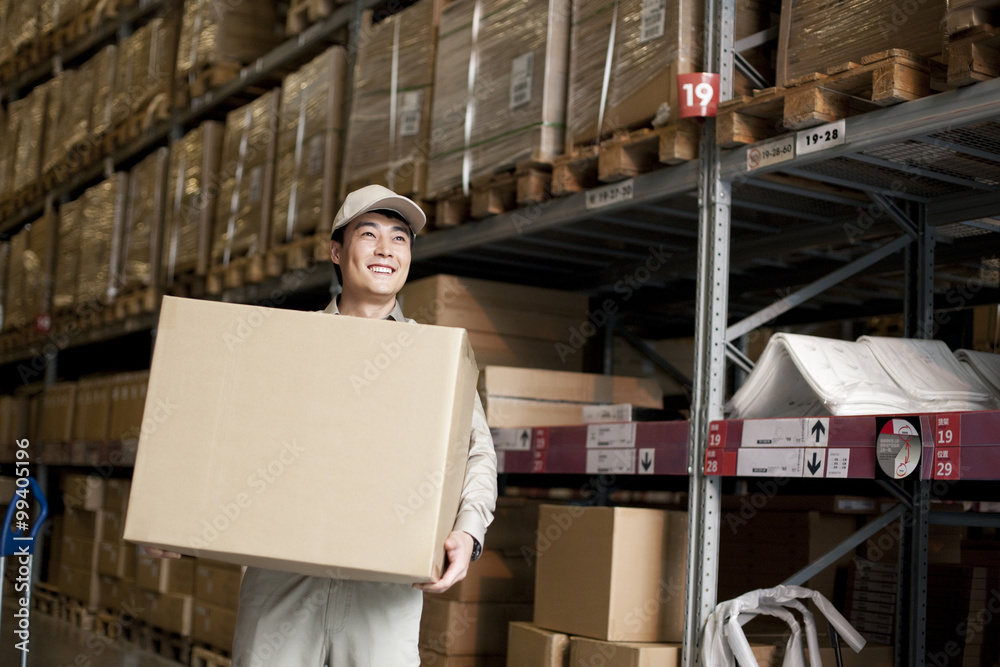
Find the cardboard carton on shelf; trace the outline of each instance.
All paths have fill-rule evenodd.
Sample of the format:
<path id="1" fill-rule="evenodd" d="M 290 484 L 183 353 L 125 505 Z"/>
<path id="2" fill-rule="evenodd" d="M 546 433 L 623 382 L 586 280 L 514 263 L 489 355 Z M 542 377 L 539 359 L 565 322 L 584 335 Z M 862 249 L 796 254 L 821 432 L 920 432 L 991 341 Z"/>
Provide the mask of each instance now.
<path id="1" fill-rule="evenodd" d="M 440 598 L 426 593 L 420 625 L 419 644 L 421 649 L 449 656 L 492 655 L 502 655 L 506 651 L 508 626 L 510 622 L 527 620 L 531 615 L 531 605 L 522 603 L 457 602 Z"/>
<path id="2" fill-rule="evenodd" d="M 191 635 L 193 618 L 194 600 L 193 596 L 170 593 L 160 593 L 147 590 L 136 590 L 137 607 L 141 620 L 151 626 L 186 637 Z"/>
<path id="3" fill-rule="evenodd" d="M 136 576 L 136 549 L 134 545 L 122 542 L 101 541 L 98 546 L 97 570 L 99 574 L 124 579 L 134 580 Z"/>
<path id="4" fill-rule="evenodd" d="M 196 600 L 209 603 L 215 606 L 233 610 L 237 608 L 242 577 L 242 570 L 240 566 L 208 559 L 200 558 L 196 560 L 194 590 Z"/>
<path id="5" fill-rule="evenodd" d="M 175 558 L 158 558 L 143 554 L 137 556 L 135 572 L 136 586 L 141 589 L 162 593 L 192 596 L 194 592 L 195 570 L 195 559 L 189 557 Z"/>
<path id="6" fill-rule="evenodd" d="M 93 569 L 88 570 L 77 568 L 62 562 L 59 567 L 57 585 L 60 593 L 71 599 L 79 602 L 91 609 L 96 608 L 100 600 L 100 583 L 97 571 Z"/>
<path id="7" fill-rule="evenodd" d="M 596 640 L 582 637 L 572 637 L 570 641 L 570 665 L 589 665 L 599 663 L 611 667 L 679 667 L 681 663 L 681 644 L 631 642 L 613 642 Z"/>
<path id="8" fill-rule="evenodd" d="M 171 405 L 171 417 L 141 432 L 125 526 L 125 540 L 223 561 L 315 575 L 405 583 L 431 581 L 443 572 L 445 538 L 454 526 L 467 461 L 477 371 L 466 333 L 457 329 L 166 297 L 162 305 L 146 403 Z M 405 439 L 385 437 L 389 432 L 406 432 Z M 323 514 L 307 511 L 323 505 Z"/>
<path id="9" fill-rule="evenodd" d="M 566 667 L 569 659 L 570 638 L 567 634 L 546 630 L 526 622 L 512 622 L 508 627 L 507 667 Z"/>
<path id="10" fill-rule="evenodd" d="M 192 638 L 196 641 L 203 642 L 211 646 L 228 652 L 232 652 L 232 643 L 236 625 L 236 610 L 232 608 L 221 607 L 201 601 L 196 599 L 193 606 Z"/>
<path id="11" fill-rule="evenodd" d="M 62 382 L 49 386 L 44 393 L 42 400 L 42 411 L 40 417 L 40 429 L 39 438 L 42 443 L 67 443 L 71 441 L 73 428 L 73 415 L 77 386 L 76 382 Z"/>
<path id="12" fill-rule="evenodd" d="M 63 494 L 63 501 L 65 505 L 89 511 L 101 510 L 103 506 L 104 486 L 104 478 L 99 476 L 75 473 L 67 473 L 62 477 L 61 490 Z"/>
<path id="13" fill-rule="evenodd" d="M 74 411 L 74 425 L 72 441 L 80 442 L 102 442 L 107 441 L 110 412 L 110 397 L 111 383 L 110 378 L 104 377 L 82 379 L 78 382 L 76 396 L 76 405 Z"/>
<path id="14" fill-rule="evenodd" d="M 519 552 L 508 553 L 486 548 L 478 560 L 470 565 L 467 577 L 440 595 L 441 598 L 460 602 L 531 602 L 534 594 L 534 565 Z"/>
<path id="15" fill-rule="evenodd" d="M 682 639 L 687 535 L 687 514 L 680 512 L 633 508 L 542 505 L 539 516 L 534 623 L 541 628 L 607 641 L 629 641 L 652 642 L 678 641 Z"/>

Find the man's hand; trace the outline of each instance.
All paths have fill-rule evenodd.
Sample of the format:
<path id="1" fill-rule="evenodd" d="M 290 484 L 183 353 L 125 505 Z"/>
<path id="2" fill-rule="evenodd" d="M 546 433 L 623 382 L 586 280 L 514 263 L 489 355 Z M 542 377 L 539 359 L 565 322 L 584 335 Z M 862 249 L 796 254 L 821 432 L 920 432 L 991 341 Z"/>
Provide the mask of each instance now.
<path id="1" fill-rule="evenodd" d="M 139 555 L 146 555 L 157 558 L 165 558 L 178 559 L 182 557 L 182 555 L 176 552 L 148 547 L 139 546 Z"/>
<path id="2" fill-rule="evenodd" d="M 423 584 L 413 584 L 414 588 L 418 588 L 426 592 L 437 593 L 442 593 L 466 577 L 468 570 L 473 549 L 473 537 L 464 531 L 453 531 L 449 535 L 444 544 L 446 555 L 447 568 L 443 575 L 436 582 Z"/>

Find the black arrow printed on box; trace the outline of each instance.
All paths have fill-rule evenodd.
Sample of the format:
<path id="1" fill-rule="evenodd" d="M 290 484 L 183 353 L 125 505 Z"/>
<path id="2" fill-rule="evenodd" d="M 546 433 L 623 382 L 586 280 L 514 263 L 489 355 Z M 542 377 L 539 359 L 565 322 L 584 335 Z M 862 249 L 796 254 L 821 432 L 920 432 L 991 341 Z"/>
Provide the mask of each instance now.
<path id="1" fill-rule="evenodd" d="M 816 475 L 817 471 L 822 467 L 822 461 L 820 461 L 816 452 L 813 452 L 812 459 L 810 462 L 807 462 L 807 466 L 809 470 L 812 475 Z"/>
<path id="2" fill-rule="evenodd" d="M 817 421 L 810 430 L 815 436 L 816 441 L 818 444 L 821 440 L 821 436 L 825 433 L 826 429 L 822 422 L 823 421 Z"/>
<path id="3" fill-rule="evenodd" d="M 649 456 L 649 452 L 647 450 L 644 454 L 643 460 L 641 462 L 644 470 L 649 471 L 652 461 Z"/>

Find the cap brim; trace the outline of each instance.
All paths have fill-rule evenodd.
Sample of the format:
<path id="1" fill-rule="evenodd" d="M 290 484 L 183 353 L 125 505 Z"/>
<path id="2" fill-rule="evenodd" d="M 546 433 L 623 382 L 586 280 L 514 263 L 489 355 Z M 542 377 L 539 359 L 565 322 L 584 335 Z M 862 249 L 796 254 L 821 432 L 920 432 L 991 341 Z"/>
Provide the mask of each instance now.
<path id="1" fill-rule="evenodd" d="M 415 236 L 426 224 L 426 216 L 422 209 L 409 199 L 399 195 L 392 195 L 379 198 L 369 203 L 366 207 L 338 225 L 334 229 L 345 226 L 365 213 L 377 210 L 391 210 L 400 214 L 410 227 Z"/>

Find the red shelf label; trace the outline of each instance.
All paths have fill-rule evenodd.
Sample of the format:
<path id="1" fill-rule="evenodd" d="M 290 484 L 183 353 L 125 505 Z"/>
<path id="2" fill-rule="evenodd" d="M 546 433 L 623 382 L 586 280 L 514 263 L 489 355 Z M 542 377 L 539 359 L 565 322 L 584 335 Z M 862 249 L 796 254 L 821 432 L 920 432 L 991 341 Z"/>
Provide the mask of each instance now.
<path id="1" fill-rule="evenodd" d="M 956 447 L 961 445 L 961 414 L 954 414 L 938 415 L 936 419 L 935 438 L 935 447 L 947 447 L 951 446 Z"/>
<path id="2" fill-rule="evenodd" d="M 725 445 L 727 432 L 727 422 L 723 421 L 710 422 L 707 447 L 711 448 L 718 447 L 722 447 Z"/>
<path id="3" fill-rule="evenodd" d="M 937 480 L 945 480 L 956 481 L 960 479 L 960 471 L 961 449 L 958 447 L 950 447 L 946 448 L 938 448 L 935 453 L 934 460 L 933 478 Z"/>
<path id="4" fill-rule="evenodd" d="M 735 476 L 736 470 L 737 452 L 733 451 L 725 451 L 717 449 L 713 450 L 706 450 L 704 470 L 705 474 L 711 476 Z"/>

